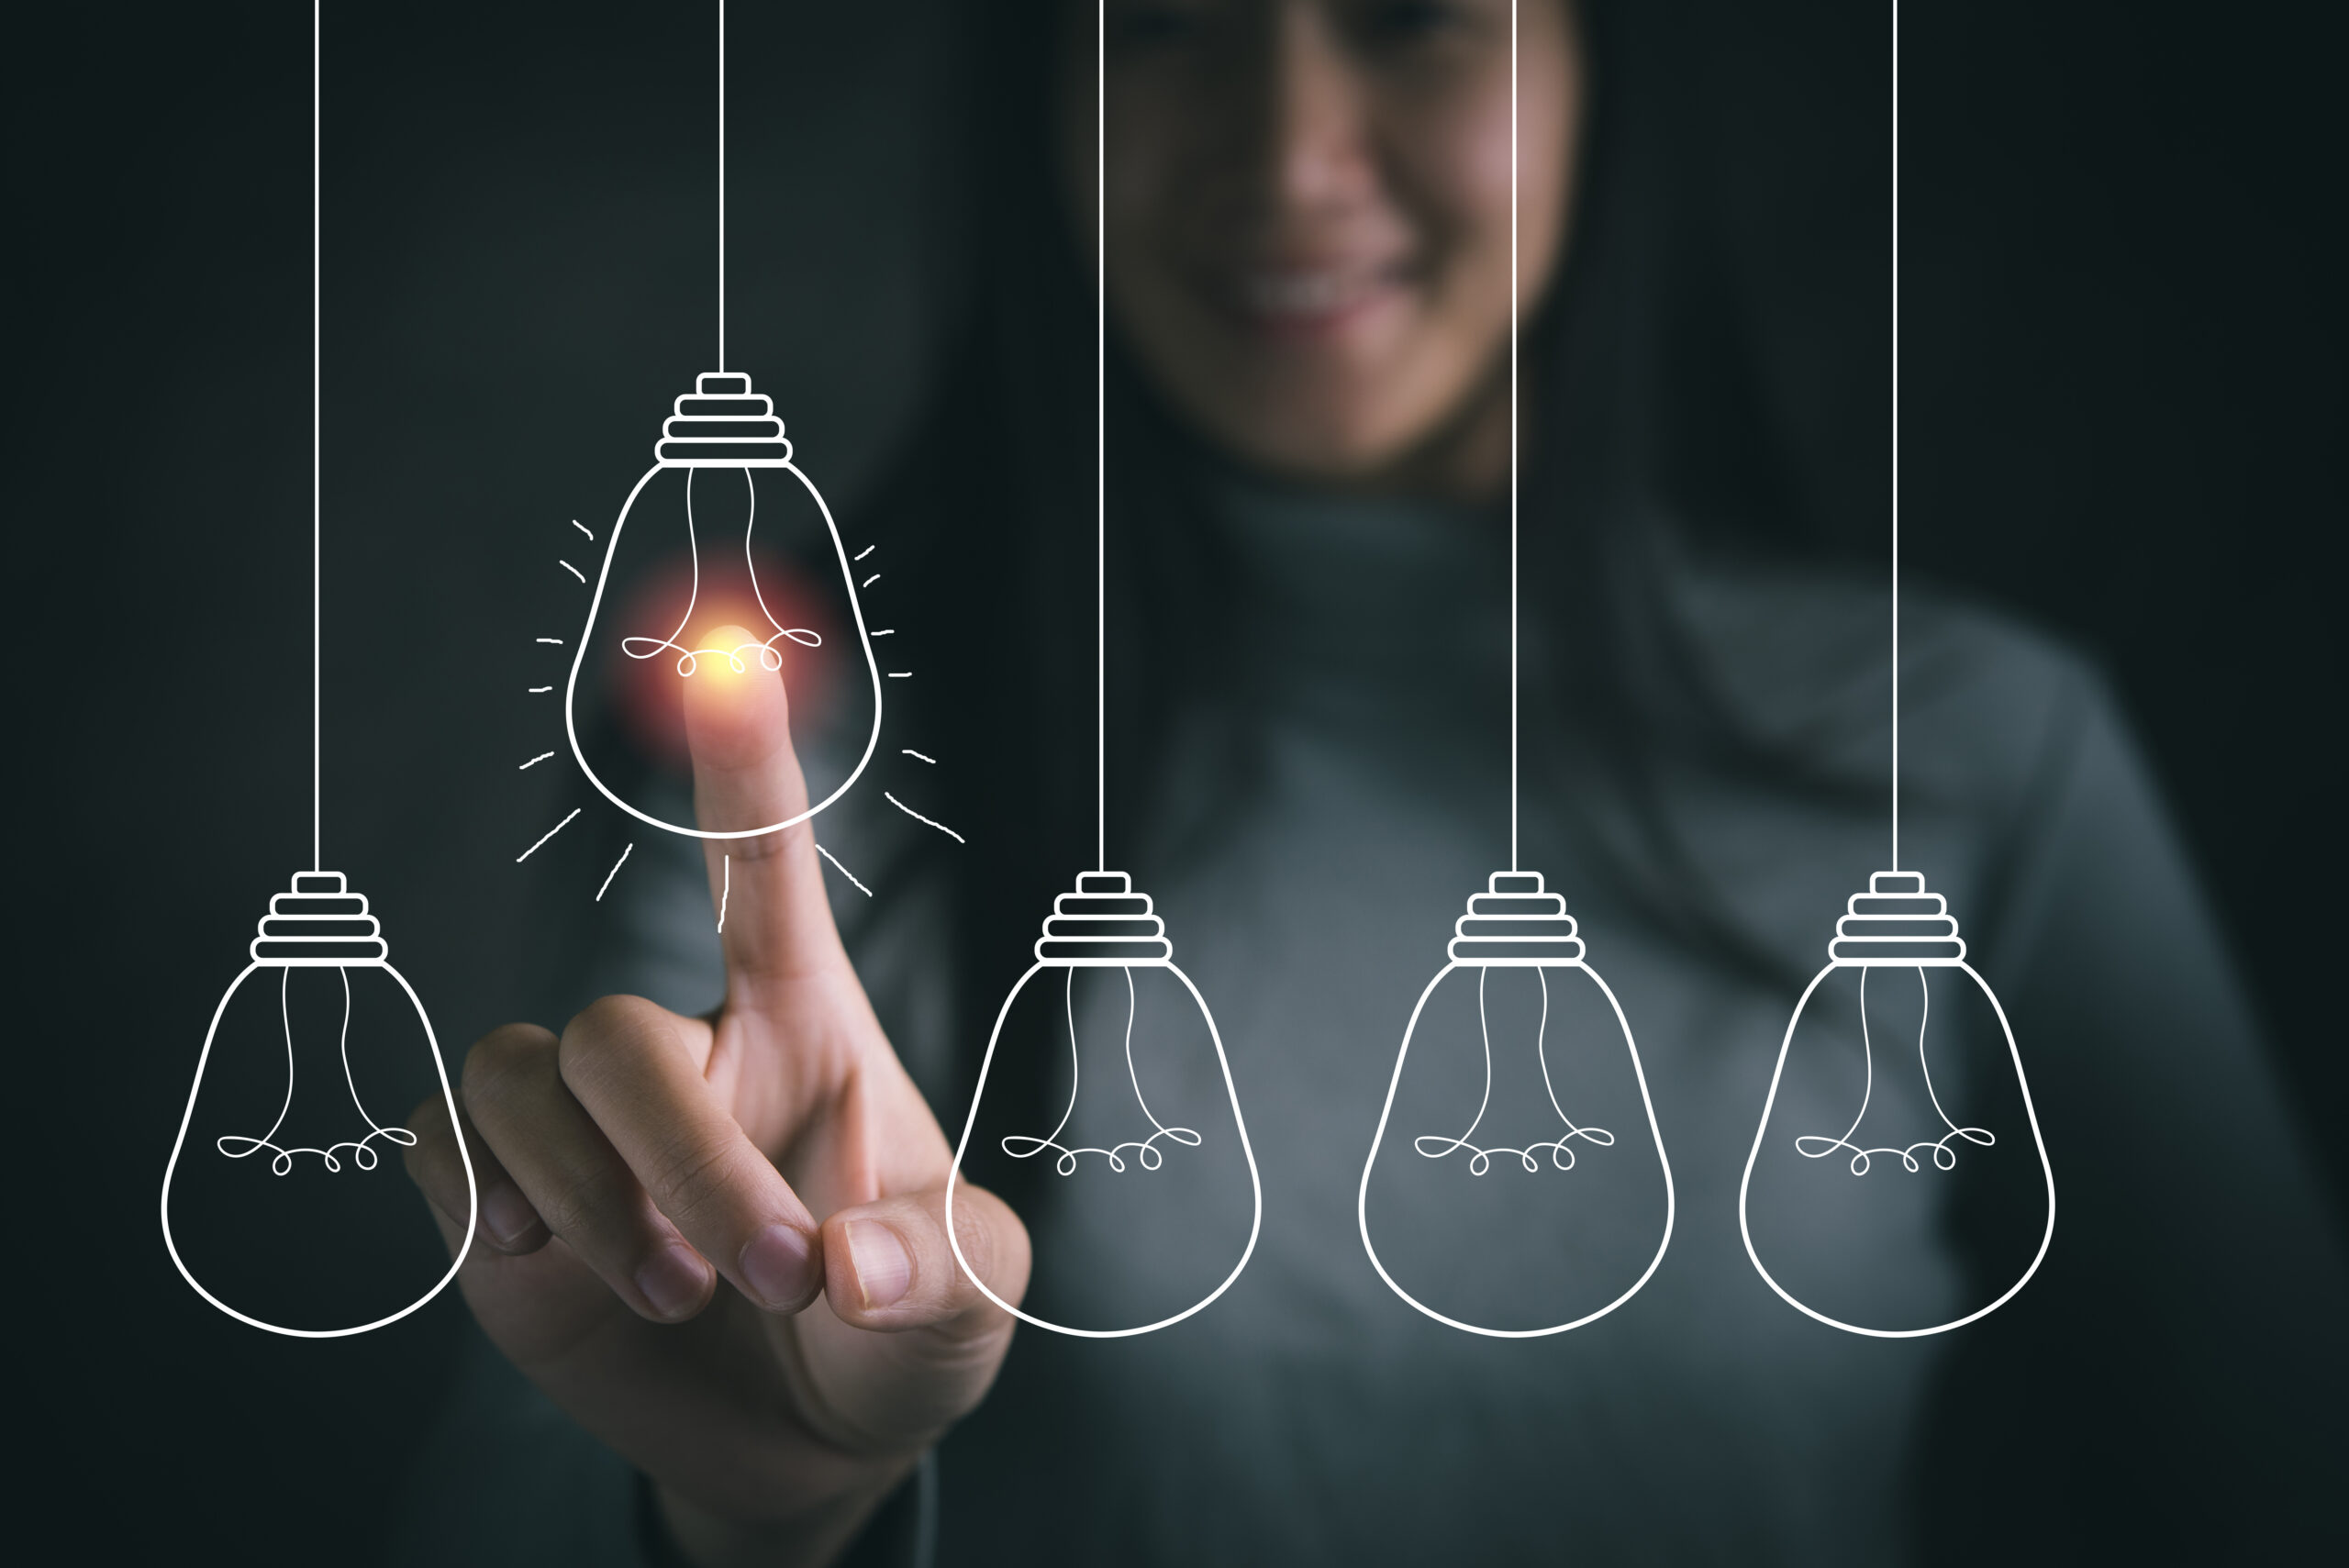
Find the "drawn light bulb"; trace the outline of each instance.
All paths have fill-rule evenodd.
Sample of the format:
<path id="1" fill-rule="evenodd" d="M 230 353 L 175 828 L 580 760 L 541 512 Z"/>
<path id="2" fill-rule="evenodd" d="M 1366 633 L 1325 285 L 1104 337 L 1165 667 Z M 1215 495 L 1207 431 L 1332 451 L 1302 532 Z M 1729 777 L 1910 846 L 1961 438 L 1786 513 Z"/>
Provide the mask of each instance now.
<path id="1" fill-rule="evenodd" d="M 1034 950 L 1036 961 L 1007 995 L 987 1045 L 947 1189 L 948 1232 L 960 1265 L 987 1296 L 1030 1325 L 1084 1338 L 1119 1338 L 1179 1323 L 1219 1297 L 1245 1268 L 1262 1225 L 1262 1187 L 1221 1040 L 1204 997 L 1174 960 L 1163 920 L 1124 872 L 1082 873 L 1073 893 L 1061 895 Z M 1052 1234 L 1073 1255 L 1039 1254 L 1028 1307 L 1016 1306 L 970 1264 L 952 1218 L 961 1182 L 977 1179 L 998 1190 L 1032 1171 L 1045 1200 L 1074 1211 Z M 1143 1322 L 1081 1325 L 1049 1319 L 1036 1307 L 1056 1273 L 1092 1283 L 1074 1311 L 1134 1312 Z M 1133 1256 L 1103 1259 L 1122 1242 L 1141 1244 Z M 1032 1106 L 1011 1085 L 1041 1084 Z M 1027 1072 L 1008 1065 L 1016 1053 L 1027 1059 Z"/>
<path id="2" fill-rule="evenodd" d="M 564 690 L 565 725 L 573 757 L 605 798 L 640 821 L 680 834 L 707 840 L 756 837 L 806 820 L 839 800 L 863 773 L 878 743 L 882 712 L 882 676 L 862 608 L 854 569 L 824 498 L 797 466 L 769 397 L 754 394 L 746 373 L 704 373 L 693 394 L 677 398 L 651 467 L 632 489 L 609 533 Z M 682 711 L 684 684 L 718 669 L 737 674 L 754 665 L 784 674 L 812 804 L 785 820 L 725 831 L 701 829 L 680 805 L 660 806 L 640 782 L 647 774 L 618 751 L 622 734 L 605 714 L 648 694 L 674 715 Z M 807 697 L 815 691 L 870 694 L 845 717 L 847 767 L 807 742 Z M 651 604 L 630 587 L 661 578 L 684 562 L 682 602 L 662 595 Z M 791 592 L 772 579 L 778 558 L 825 563 Z M 800 589 L 810 584 L 830 636 L 801 614 Z"/>
<path id="3" fill-rule="evenodd" d="M 1407 1027 L 1358 1192 L 1358 1226 L 1372 1263 L 1394 1294 L 1432 1319 L 1465 1331 L 1498 1338 L 1533 1338 L 1575 1329 L 1614 1311 L 1647 1284 L 1669 1245 L 1676 1207 L 1672 1178 L 1634 1040 L 1619 1000 L 1586 959 L 1575 920 L 1539 873 L 1495 873 L 1456 924 L 1446 963 L 1422 991 Z M 1645 1121 L 1645 1147 L 1587 1118 L 1566 1082 L 1613 1090 L 1609 1104 Z M 1426 1062 L 1401 1118 L 1454 1118 L 1433 1125 L 1398 1125 L 1398 1101 L 1416 1047 Z M 1527 1234 L 1528 1218 L 1539 1192 L 1542 1215 L 1559 1217 L 1573 1233 Z M 1508 1280 L 1470 1277 L 1462 1258 L 1500 1259 Z M 1485 1219 L 1511 1232 L 1507 1247 L 1475 1232 Z M 1463 1315 L 1533 1319 L 1497 1327 Z M 1496 1101 L 1497 1064 L 1507 1087 Z"/>
<path id="4" fill-rule="evenodd" d="M 1740 1189 L 1740 1227 L 1753 1264 L 1777 1296 L 1822 1324 L 1876 1338 L 1932 1335 L 1973 1322 L 2011 1299 L 2037 1271 L 2053 1239 L 2054 1179 L 2013 1034 L 1998 999 L 1971 964 L 1945 901 L 1916 873 L 1879 872 L 1849 901 L 1825 966 L 1806 988 L 1788 1023 Z M 1982 1280 L 1967 1280 L 1936 1261 L 1935 1232 L 1950 1195 L 1933 1187 L 1976 1161 L 2004 1195 L 1985 1208 L 2006 1221 L 1974 1249 Z"/>
<path id="5" fill-rule="evenodd" d="M 455 1126 L 454 1102 L 429 1018 L 406 980 L 390 963 L 378 922 L 340 873 L 301 873 L 273 900 L 242 970 L 215 1009 L 163 1180 L 161 1215 L 166 1246 L 182 1276 L 213 1306 L 250 1326 L 301 1339 L 360 1334 L 404 1318 L 435 1297 L 458 1272 L 395 1158 L 417 1140 L 414 1130 L 385 1120 L 437 1092 Z M 460 1140 L 472 1215 L 473 1171 Z M 459 1261 L 473 1240 L 470 1218 Z"/>

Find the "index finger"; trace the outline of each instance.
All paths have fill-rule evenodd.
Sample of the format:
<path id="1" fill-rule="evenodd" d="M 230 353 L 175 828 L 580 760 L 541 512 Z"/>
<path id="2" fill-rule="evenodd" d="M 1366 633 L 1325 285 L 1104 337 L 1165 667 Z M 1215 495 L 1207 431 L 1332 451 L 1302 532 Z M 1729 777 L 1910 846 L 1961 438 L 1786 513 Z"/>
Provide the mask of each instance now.
<path id="1" fill-rule="evenodd" d="M 766 670 L 759 659 L 705 657 L 685 684 L 685 729 L 693 761 L 696 819 L 705 831 L 737 831 L 800 816 L 807 810 L 807 787 L 789 736 L 789 702 L 780 672 Z M 810 819 L 768 834 L 704 841 L 713 900 L 719 913 L 721 942 L 729 975 L 763 979 L 794 979 L 847 962 L 832 919 Z M 740 627 L 725 627 L 711 635 L 718 647 L 754 646 L 758 639 Z"/>

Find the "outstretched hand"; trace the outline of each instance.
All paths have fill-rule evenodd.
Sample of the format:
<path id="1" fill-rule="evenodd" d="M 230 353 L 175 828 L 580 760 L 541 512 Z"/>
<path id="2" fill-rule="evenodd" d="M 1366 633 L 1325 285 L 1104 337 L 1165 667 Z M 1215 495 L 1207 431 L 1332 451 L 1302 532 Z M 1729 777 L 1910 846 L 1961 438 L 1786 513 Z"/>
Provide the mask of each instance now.
<path id="1" fill-rule="evenodd" d="M 705 840 L 714 901 L 724 896 L 725 1002 L 711 1018 L 681 1017 L 640 997 L 604 997 L 557 1035 L 526 1023 L 499 1028 L 473 1045 L 463 1068 L 460 1114 L 480 1184 L 481 1235 L 459 1281 L 490 1339 L 542 1390 L 654 1481 L 672 1534 L 697 1560 L 823 1562 L 834 1558 L 922 1451 L 986 1394 L 1008 1348 L 1014 1320 L 974 1289 L 957 1265 L 943 1224 L 950 1144 L 882 1031 L 831 919 L 810 822 L 751 839 Z M 786 819 L 807 806 L 780 675 L 705 660 L 685 690 L 698 823 L 715 832 Z M 1028 1235 L 1006 1205 L 965 1183 L 954 1207 L 963 1253 L 1010 1300 L 1028 1277 Z M 463 1234 L 466 1185 L 446 1114 L 437 1095 L 416 1111 L 407 1163 L 453 1247 Z"/>

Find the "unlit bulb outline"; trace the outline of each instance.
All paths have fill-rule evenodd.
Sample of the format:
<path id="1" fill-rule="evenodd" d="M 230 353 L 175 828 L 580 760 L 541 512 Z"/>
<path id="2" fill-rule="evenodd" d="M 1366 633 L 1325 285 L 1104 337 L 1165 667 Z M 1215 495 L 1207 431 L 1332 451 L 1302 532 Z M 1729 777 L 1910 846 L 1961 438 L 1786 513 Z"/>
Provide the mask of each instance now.
<path id="1" fill-rule="evenodd" d="M 1653 1275 L 1668 1250 L 1676 1219 L 1676 1190 L 1632 1031 L 1618 998 L 1595 968 L 1581 961 L 1498 960 L 1483 965 L 1449 961 L 1422 991 L 1408 1021 L 1358 1191 L 1357 1225 L 1365 1251 L 1380 1277 L 1397 1296 L 1426 1317 L 1454 1329 L 1495 1339 L 1536 1339 L 1573 1330 L 1609 1316 L 1638 1294 Z M 1525 1329 L 1496 1329 L 1459 1320 L 1425 1305 L 1402 1287 L 1386 1270 L 1373 1243 L 1367 1216 L 1368 1191 L 1419 1019 L 1429 999 L 1448 975 L 1465 967 L 1556 967 L 1575 969 L 1587 975 L 1608 1001 L 1617 1019 L 1629 1053 L 1664 1180 L 1666 1203 L 1664 1225 L 1656 1252 L 1635 1282 L 1614 1300 L 1584 1317 L 1552 1326 Z"/>
<path id="2" fill-rule="evenodd" d="M 1210 1009 L 1192 980 L 1171 960 L 1138 964 L 1119 960 L 1062 959 L 1033 963 L 1009 991 L 997 1015 L 979 1071 L 964 1128 L 956 1149 L 945 1191 L 945 1228 L 954 1257 L 963 1273 L 986 1298 L 1024 1323 L 1049 1331 L 1086 1339 L 1122 1339 L 1152 1332 L 1183 1321 L 1216 1302 L 1244 1272 L 1261 1233 L 1263 1208 L 1262 1184 L 1224 1045 Z M 1131 967 L 1161 968 L 1179 981 L 1190 995 L 1208 1029 L 1251 1181 L 1252 1207 L 1250 1233 L 1241 1253 L 1230 1273 L 1205 1297 L 1184 1310 L 1151 1323 L 1127 1329 L 1099 1329 L 1075 1328 L 1045 1319 L 1004 1298 L 974 1270 L 962 1247 L 953 1208 L 965 1154 L 982 1106 L 987 1079 L 1006 1020 L 1029 983 L 1044 969 L 1126 968 L 1130 985 Z"/>
<path id="3" fill-rule="evenodd" d="M 1865 961 L 1833 961 L 1817 973 L 1806 988 L 1790 1017 L 1740 1186 L 1739 1213 L 1741 1235 L 1751 1263 L 1772 1290 L 1785 1302 L 1820 1323 L 1848 1332 L 1878 1339 L 1920 1339 L 1967 1326 L 2000 1307 L 2029 1284 L 2048 1253 L 2055 1223 L 2056 1197 L 2052 1168 L 2011 1028 L 1997 995 L 1969 963 L 1962 960 L 1907 961 L 1891 966 L 1924 968 L 1949 968 L 1965 973 L 1990 1004 L 2005 1039 L 2042 1168 L 2047 1202 L 2046 1220 L 2040 1244 L 2031 1264 L 2009 1288 L 1991 1302 L 1961 1318 L 1930 1327 L 1909 1329 L 1879 1329 L 1846 1323 L 1817 1310 L 1798 1299 L 1776 1281 L 1761 1261 L 1751 1233 L 1748 1202 L 1752 1177 L 1766 1136 L 1792 1039 L 1813 993 L 1837 969 L 1877 967 Z"/>
<path id="4" fill-rule="evenodd" d="M 232 999 L 255 970 L 271 967 L 346 967 L 336 961 L 297 960 L 250 962 L 228 987 L 215 1011 L 198 1061 L 195 1080 L 166 1169 L 159 1207 L 166 1249 L 183 1279 L 202 1297 L 219 1311 L 252 1328 L 291 1338 L 324 1340 L 355 1336 L 400 1321 L 433 1301 L 455 1279 L 466 1258 L 477 1229 L 478 1190 L 465 1140 L 452 1120 L 452 1136 L 465 1176 L 467 1191 L 465 1229 L 447 1270 L 424 1296 L 402 1309 L 364 1324 L 335 1329 L 295 1329 L 270 1323 L 236 1309 L 212 1294 L 194 1274 L 177 1251 L 170 1214 L 172 1184 L 219 1025 Z M 435 1033 L 425 1008 L 407 980 L 387 961 L 359 965 L 382 971 L 401 987 L 422 1027 L 445 1106 L 456 1105 Z"/>

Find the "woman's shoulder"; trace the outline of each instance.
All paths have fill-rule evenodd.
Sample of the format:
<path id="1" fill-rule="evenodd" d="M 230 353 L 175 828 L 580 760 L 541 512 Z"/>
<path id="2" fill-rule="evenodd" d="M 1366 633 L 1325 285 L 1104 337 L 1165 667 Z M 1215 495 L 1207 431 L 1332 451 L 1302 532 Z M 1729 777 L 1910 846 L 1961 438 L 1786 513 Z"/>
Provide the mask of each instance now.
<path id="1" fill-rule="evenodd" d="M 1844 566 L 1744 560 L 1707 560 L 1685 573 L 1679 600 L 1685 625 L 1723 699 L 1755 737 L 1864 783 L 1889 768 L 1894 718 L 1893 648 L 1896 604 L 1887 574 Z M 1991 806 L 2033 787 L 2054 753 L 2067 750 L 2082 733 L 2114 717 L 2112 699 L 2091 658 L 2058 636 L 1981 599 L 1927 579 L 1911 577 L 1898 594 L 1899 745 L 1903 784 L 1950 802 Z"/>

